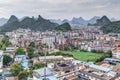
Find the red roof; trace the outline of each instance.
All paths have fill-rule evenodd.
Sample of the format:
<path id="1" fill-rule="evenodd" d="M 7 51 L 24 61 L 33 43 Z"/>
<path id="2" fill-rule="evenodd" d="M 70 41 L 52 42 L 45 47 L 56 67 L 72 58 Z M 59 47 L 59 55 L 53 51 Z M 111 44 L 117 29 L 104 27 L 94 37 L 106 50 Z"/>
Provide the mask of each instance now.
<path id="1" fill-rule="evenodd" d="M 99 65 L 106 64 L 106 62 L 99 62 L 95 65 Z"/>

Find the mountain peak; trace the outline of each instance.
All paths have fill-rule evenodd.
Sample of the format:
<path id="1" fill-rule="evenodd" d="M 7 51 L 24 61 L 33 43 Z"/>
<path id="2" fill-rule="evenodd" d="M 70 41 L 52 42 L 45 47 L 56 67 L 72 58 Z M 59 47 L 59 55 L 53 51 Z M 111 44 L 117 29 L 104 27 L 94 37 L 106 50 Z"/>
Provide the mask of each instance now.
<path id="1" fill-rule="evenodd" d="M 95 24 L 97 19 L 101 19 L 100 18 L 99 16 L 96 16 L 92 17 L 89 21 L 88 19 L 88 23 L 93 24 Z"/>
<path id="2" fill-rule="evenodd" d="M 86 24 L 86 21 L 81 17 L 77 18 L 73 17 L 71 21 L 72 24 Z"/>
<path id="3" fill-rule="evenodd" d="M 62 23 L 66 23 L 70 21 L 66 19 L 65 18 L 62 22 Z"/>
<path id="4" fill-rule="evenodd" d="M 4 25 L 8 20 L 9 19 L 4 18 L 0 18 L 0 26 Z"/>
<path id="5" fill-rule="evenodd" d="M 38 20 L 43 20 L 44 18 L 40 15 L 38 15 Z"/>
<path id="6" fill-rule="evenodd" d="M 107 16 L 104 15 L 101 19 L 104 20 L 109 20 L 110 21 Z"/>
<path id="7" fill-rule="evenodd" d="M 75 17 L 73 17 L 72 20 L 85 20 L 81 17 L 77 18 Z"/>
<path id="8" fill-rule="evenodd" d="M 88 24 L 88 25 L 92 26 L 90 25 L 95 26 L 103 26 L 108 24 L 111 23 L 111 22 L 107 16 L 105 16 L 101 17 L 101 18 L 96 20 L 96 23 L 92 24 Z"/>
<path id="9" fill-rule="evenodd" d="M 100 25 L 106 25 L 110 23 L 111 22 L 107 16 L 103 16 L 102 18 L 97 20 L 97 24 Z"/>
<path id="10" fill-rule="evenodd" d="M 94 17 L 90 19 L 100 19 L 100 17 L 98 16 L 94 16 Z"/>
<path id="11" fill-rule="evenodd" d="M 85 20 L 81 17 L 80 17 L 77 19 L 83 20 Z"/>
<path id="12" fill-rule="evenodd" d="M 15 15 L 11 15 L 11 17 L 9 19 L 7 23 L 18 22 L 19 20 L 18 19 Z"/>

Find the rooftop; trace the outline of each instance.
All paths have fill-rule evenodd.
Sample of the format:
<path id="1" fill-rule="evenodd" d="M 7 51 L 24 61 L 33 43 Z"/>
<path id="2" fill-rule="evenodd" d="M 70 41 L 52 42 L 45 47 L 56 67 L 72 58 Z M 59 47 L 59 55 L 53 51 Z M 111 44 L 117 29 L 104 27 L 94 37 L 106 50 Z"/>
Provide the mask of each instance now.
<path id="1" fill-rule="evenodd" d="M 23 60 L 21 64 L 23 65 L 21 66 L 25 69 L 28 69 L 29 68 L 28 63 L 29 60 L 25 59 L 27 60 Z"/>
<path id="2" fill-rule="evenodd" d="M 14 57 L 18 57 L 21 58 L 27 56 L 25 55 L 17 55 Z"/>
<path id="3" fill-rule="evenodd" d="M 33 71 L 39 74 L 39 75 L 43 77 L 44 75 L 44 68 L 39 69 Z M 48 68 L 46 68 L 46 75 L 48 76 L 52 76 L 53 72 Z"/>
<path id="4" fill-rule="evenodd" d="M 97 65 L 93 64 L 88 66 L 91 68 L 93 68 L 101 71 L 108 72 L 112 70 L 109 68 L 104 67 Z"/>
<path id="5" fill-rule="evenodd" d="M 46 59 L 52 59 L 63 58 L 63 56 L 46 56 Z M 45 59 L 45 57 L 39 57 L 39 59 Z"/>

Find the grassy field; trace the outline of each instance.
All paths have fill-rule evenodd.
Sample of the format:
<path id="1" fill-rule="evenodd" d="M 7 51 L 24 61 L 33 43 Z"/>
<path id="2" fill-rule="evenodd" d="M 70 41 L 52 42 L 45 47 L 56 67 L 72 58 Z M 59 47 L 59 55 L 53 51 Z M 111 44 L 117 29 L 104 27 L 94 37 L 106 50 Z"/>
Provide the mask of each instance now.
<path id="1" fill-rule="evenodd" d="M 75 59 L 87 62 L 90 61 L 94 62 L 94 63 L 99 59 L 102 57 L 105 57 L 105 55 L 101 53 L 101 54 L 94 53 L 90 52 L 86 52 L 74 51 L 62 51 L 63 53 L 68 54 L 72 54 Z"/>

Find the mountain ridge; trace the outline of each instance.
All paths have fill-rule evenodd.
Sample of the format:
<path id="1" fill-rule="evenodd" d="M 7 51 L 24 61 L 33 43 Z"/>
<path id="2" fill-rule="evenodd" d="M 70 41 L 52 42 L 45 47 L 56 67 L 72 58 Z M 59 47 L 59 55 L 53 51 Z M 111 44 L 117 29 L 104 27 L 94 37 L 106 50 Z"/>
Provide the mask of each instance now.
<path id="1" fill-rule="evenodd" d="M 8 19 L 4 18 L 0 18 L 0 26 L 5 25 L 3 24 L 7 23 Z"/>
<path id="2" fill-rule="evenodd" d="M 1 28 L 1 32 L 7 32 L 15 30 L 19 28 L 26 28 L 24 29 L 30 28 L 31 30 L 38 31 L 53 30 L 57 27 L 60 26 L 59 24 L 48 21 L 50 20 L 45 19 L 41 16 L 39 15 L 37 19 L 33 18 L 35 17 L 29 18 L 31 17 L 25 17 L 23 20 L 19 21 L 19 20 L 16 16 L 12 15 L 7 22 L 7 23 L 2 26 L 1 26 L 0 30 Z"/>
<path id="3" fill-rule="evenodd" d="M 54 22 L 60 24 L 66 23 L 66 22 L 72 25 L 87 25 L 88 23 L 92 23 L 92 24 L 96 22 L 97 19 L 101 19 L 100 18 L 99 16 L 93 16 L 95 17 L 90 18 L 92 19 L 86 20 L 82 17 L 77 17 L 79 18 L 74 17 L 70 20 L 66 19 L 62 20 L 60 19 L 54 20 L 56 19 L 48 19 L 52 22 Z"/>

